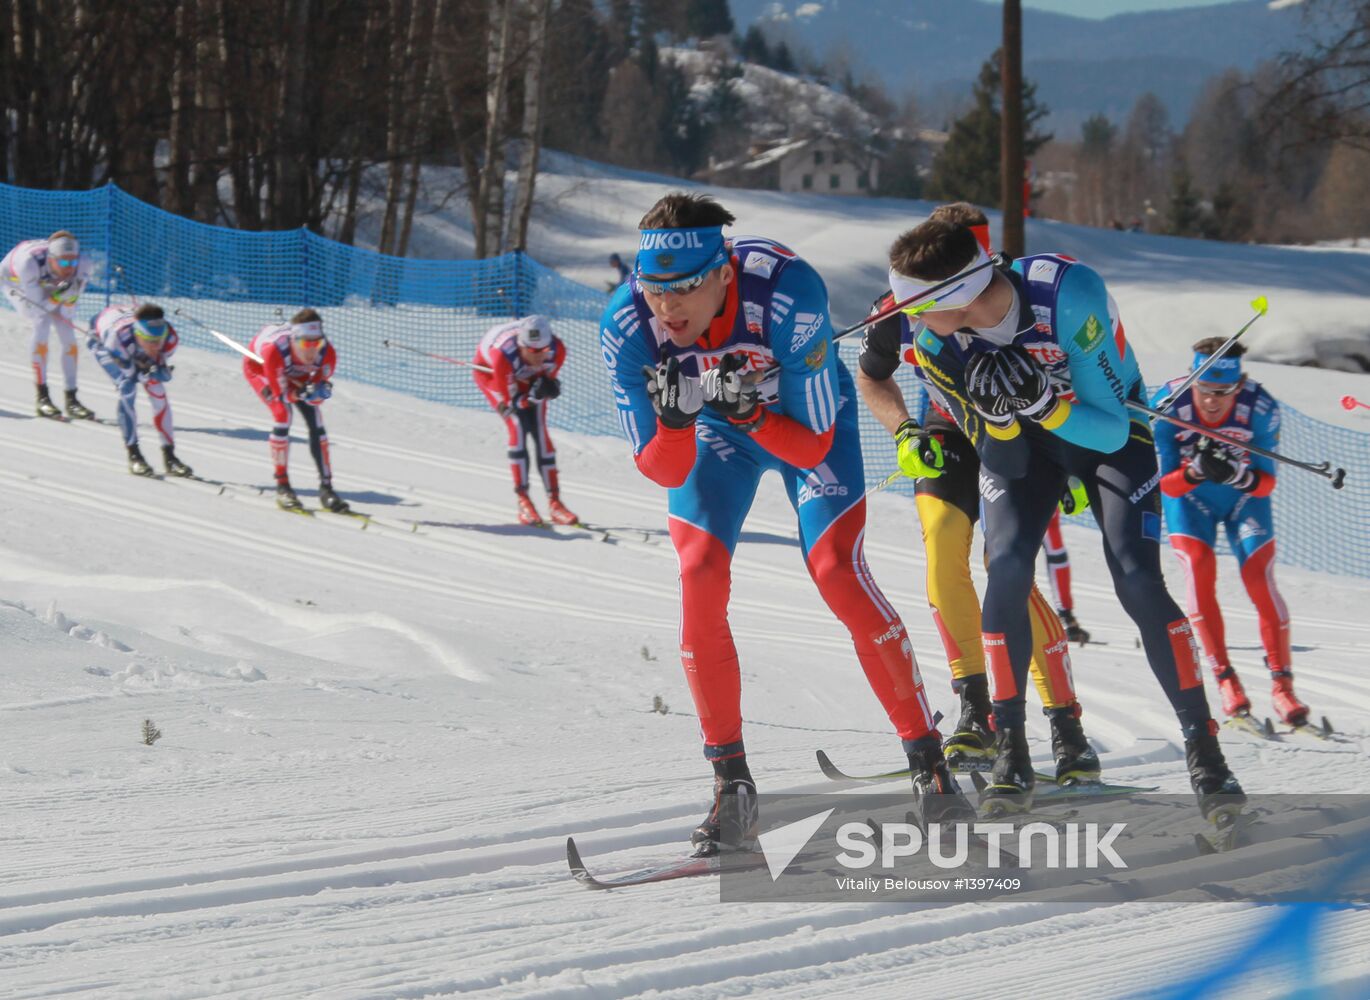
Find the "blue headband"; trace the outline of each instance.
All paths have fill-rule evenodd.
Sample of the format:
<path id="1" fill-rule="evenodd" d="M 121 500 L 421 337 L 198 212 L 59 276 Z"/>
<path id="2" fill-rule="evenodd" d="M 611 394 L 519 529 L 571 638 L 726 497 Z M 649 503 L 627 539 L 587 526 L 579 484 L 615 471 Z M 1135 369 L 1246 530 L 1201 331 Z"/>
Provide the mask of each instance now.
<path id="1" fill-rule="evenodd" d="M 1242 373 L 1240 358 L 1232 355 L 1224 355 L 1207 368 L 1199 381 L 1226 384 L 1235 383 L 1241 379 Z M 1196 352 L 1191 370 L 1192 372 L 1210 360 L 1210 355 Z"/>
<path id="2" fill-rule="evenodd" d="M 636 272 L 640 275 L 669 275 L 690 276 L 726 263 L 727 255 L 721 226 L 707 227 L 641 230 Z"/>

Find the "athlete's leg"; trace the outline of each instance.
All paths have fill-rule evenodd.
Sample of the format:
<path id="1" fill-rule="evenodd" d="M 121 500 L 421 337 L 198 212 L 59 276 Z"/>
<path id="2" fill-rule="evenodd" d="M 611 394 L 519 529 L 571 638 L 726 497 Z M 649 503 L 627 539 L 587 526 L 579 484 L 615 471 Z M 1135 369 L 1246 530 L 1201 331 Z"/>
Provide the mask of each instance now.
<path id="1" fill-rule="evenodd" d="M 136 396 L 138 383 L 111 356 L 104 344 L 93 337 L 88 342 L 88 346 L 97 362 L 113 381 L 119 394 L 118 421 L 126 446 L 135 446 L 138 442 L 136 419 Z"/>
<path id="2" fill-rule="evenodd" d="M 559 488 L 556 453 L 547 425 L 547 400 L 540 400 L 526 411 L 532 414 L 530 435 L 533 440 L 537 466 L 544 488 L 549 499 L 557 499 L 559 495 Z"/>
<path id="3" fill-rule="evenodd" d="M 49 347 L 49 342 L 54 322 L 50 317 L 45 316 L 33 320 L 30 341 L 30 358 L 35 377 L 35 381 L 38 386 L 44 386 L 46 382 L 46 375 Z"/>
<path id="4" fill-rule="evenodd" d="M 145 386 L 151 405 L 154 426 L 159 433 L 163 447 L 174 447 L 174 429 L 172 412 L 164 383 L 150 380 Z"/>
<path id="5" fill-rule="evenodd" d="M 331 486 L 331 464 L 327 434 L 323 419 L 321 406 L 316 406 L 297 401 L 296 406 L 302 414 L 308 428 L 310 450 L 319 474 L 321 486 Z"/>
<path id="6" fill-rule="evenodd" d="M 1032 640 L 1030 668 L 1032 679 L 1045 709 L 1053 709 L 1075 705 L 1076 701 L 1069 652 L 1069 640 L 1059 617 L 1034 583 L 1029 595 L 1028 606 Z"/>
<path id="7" fill-rule="evenodd" d="M 911 745 L 936 730 L 908 635 L 900 617 L 876 585 L 864 556 L 865 511 L 864 479 L 855 404 L 849 401 L 839 411 L 833 445 L 826 461 L 807 471 L 786 466 L 781 470 L 788 494 L 798 513 L 800 537 L 808 569 L 826 603 L 851 634 L 857 657 L 872 689 L 910 753 L 917 749 Z"/>
<path id="8" fill-rule="evenodd" d="M 1270 497 L 1248 497 L 1236 507 L 1226 523 L 1229 540 L 1238 560 L 1244 585 L 1258 613 L 1261 639 L 1266 652 L 1267 664 L 1272 671 L 1288 671 L 1292 666 L 1289 611 L 1275 583 L 1274 572 L 1276 548 L 1273 526 L 1273 513 Z"/>
<path id="9" fill-rule="evenodd" d="M 1139 629 L 1149 663 L 1188 737 L 1208 732 L 1211 716 L 1206 699 L 1192 627 L 1166 588 L 1160 560 L 1161 509 L 1157 460 L 1150 429 L 1133 421 L 1125 447 L 1097 462 L 1087 454 L 1076 471 L 1085 485 L 1103 536 L 1105 557 L 1120 603 Z"/>
<path id="10" fill-rule="evenodd" d="M 61 347 L 61 362 L 64 380 L 64 388 L 69 391 L 75 390 L 77 386 L 77 361 L 78 349 L 74 330 L 69 322 L 65 322 L 55 316 L 51 324 L 52 328 L 57 334 Z"/>
<path id="11" fill-rule="evenodd" d="M 1046 526 L 1066 480 L 1065 472 L 1045 455 L 1035 455 L 1026 477 L 1009 480 L 983 468 L 980 476 L 988 578 L 983 604 L 982 640 L 993 689 L 996 725 L 1000 727 L 1025 725 L 1025 687 L 1034 645 L 1028 601 L 1034 587 L 1035 564 Z"/>
<path id="12" fill-rule="evenodd" d="M 1214 550 L 1217 522 L 1209 505 L 1192 493 L 1184 497 L 1163 497 L 1163 508 L 1172 548 L 1184 571 L 1186 582 L 1186 611 L 1209 664 L 1216 676 L 1231 664 L 1225 641 L 1225 626 L 1216 594 L 1217 562 Z"/>
<path id="13" fill-rule="evenodd" d="M 678 556 L 681 587 L 680 654 L 700 724 L 707 758 L 717 761 L 743 753 L 740 705 L 740 673 L 737 653 L 728 619 L 732 555 L 763 468 L 745 446 L 714 448 L 709 441 L 723 442 L 717 431 L 704 425 L 698 428 L 696 463 L 685 484 L 668 492 L 670 534 Z"/>
<path id="14" fill-rule="evenodd" d="M 1044 537 L 1044 545 L 1049 581 L 1056 607 L 1059 611 L 1068 612 L 1073 611 L 1073 597 L 1071 591 L 1071 574 L 1068 551 L 1064 543 L 1060 525 L 1060 512 L 1058 507 L 1053 513 Z"/>
<path id="15" fill-rule="evenodd" d="M 287 403 L 274 397 L 268 399 L 264 394 L 269 389 L 269 382 L 263 374 L 252 369 L 249 361 L 245 360 L 243 369 L 245 377 L 258 397 L 268 408 L 274 422 L 269 438 L 269 444 L 275 480 L 278 485 L 289 485 L 288 470 L 289 432 L 294 414 Z"/>

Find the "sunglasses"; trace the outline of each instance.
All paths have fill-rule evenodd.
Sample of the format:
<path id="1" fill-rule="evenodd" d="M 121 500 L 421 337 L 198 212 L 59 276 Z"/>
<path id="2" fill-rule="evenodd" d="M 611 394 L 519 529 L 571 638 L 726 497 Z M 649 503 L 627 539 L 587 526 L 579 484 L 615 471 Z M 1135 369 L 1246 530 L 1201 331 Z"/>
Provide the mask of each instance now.
<path id="1" fill-rule="evenodd" d="M 1240 381 L 1235 383 L 1227 384 L 1216 386 L 1212 384 L 1196 383 L 1194 387 L 1199 394 L 1206 395 L 1224 397 L 1235 394 L 1241 387 Z"/>
<path id="2" fill-rule="evenodd" d="M 647 293 L 660 296 L 669 293 L 677 295 L 687 295 L 701 287 L 711 272 L 721 267 L 726 261 L 721 259 L 707 265 L 701 270 L 692 275 L 664 281 L 648 280 L 639 273 L 636 277 L 638 285 Z"/>
<path id="3" fill-rule="evenodd" d="M 79 259 L 59 258 L 55 260 L 57 265 L 64 268 L 77 266 Z"/>

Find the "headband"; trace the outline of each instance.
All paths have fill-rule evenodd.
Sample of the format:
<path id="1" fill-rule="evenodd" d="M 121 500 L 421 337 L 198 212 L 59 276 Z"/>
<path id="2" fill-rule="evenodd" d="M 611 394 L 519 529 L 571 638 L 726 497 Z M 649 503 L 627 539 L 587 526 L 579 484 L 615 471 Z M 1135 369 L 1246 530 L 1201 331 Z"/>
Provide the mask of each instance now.
<path id="1" fill-rule="evenodd" d="M 936 286 L 953 282 L 935 296 L 935 304 L 928 308 L 919 308 L 918 312 L 936 312 L 964 308 L 976 299 L 990 283 L 995 270 L 990 264 L 990 258 L 984 248 L 977 246 L 977 255 L 960 273 L 964 275 L 958 282 L 955 275 L 948 278 L 929 280 L 915 278 L 904 275 L 891 268 L 889 272 L 890 287 L 897 301 L 903 302 Z M 964 274 L 977 266 L 981 269 L 972 274 Z M 910 303 L 911 309 L 920 303 Z"/>
<path id="2" fill-rule="evenodd" d="M 642 230 L 637 258 L 637 274 L 656 276 L 676 275 L 687 276 L 702 272 L 727 261 L 727 254 L 721 226 L 707 227 Z"/>
<path id="3" fill-rule="evenodd" d="M 1199 381 L 1226 384 L 1234 383 L 1240 380 L 1242 376 L 1242 371 L 1240 357 L 1231 355 L 1224 355 L 1210 365 L 1204 372 Z M 1211 355 L 1196 352 L 1192 366 L 1191 371 L 1197 370 L 1211 359 Z"/>

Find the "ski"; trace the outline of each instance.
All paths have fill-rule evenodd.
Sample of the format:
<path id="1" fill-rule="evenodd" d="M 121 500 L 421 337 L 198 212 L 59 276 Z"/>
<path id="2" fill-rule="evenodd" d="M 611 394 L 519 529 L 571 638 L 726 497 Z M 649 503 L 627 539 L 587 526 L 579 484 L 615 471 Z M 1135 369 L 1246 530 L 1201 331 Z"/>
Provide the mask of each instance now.
<path id="1" fill-rule="evenodd" d="M 1226 720 L 1222 724 L 1223 728 L 1235 732 L 1243 733 L 1263 739 L 1272 740 L 1276 738 L 1275 728 L 1267 718 L 1263 724 L 1257 721 L 1248 713 L 1242 712 Z"/>
<path id="2" fill-rule="evenodd" d="M 572 837 L 568 837 L 566 846 L 567 862 L 571 874 L 581 885 L 594 890 L 603 890 L 649 884 L 659 882 L 717 874 L 723 869 L 723 855 L 699 857 L 689 856 L 655 864 L 633 871 L 611 876 L 599 877 L 589 872 Z M 745 856 L 729 855 L 728 864 L 729 869 L 748 869 L 766 865 L 764 855 L 748 852 Z"/>
<path id="3" fill-rule="evenodd" d="M 1068 785 L 1057 785 L 1054 775 L 1043 772 L 1035 772 L 1038 783 L 1036 797 L 1054 799 L 1069 797 L 1083 797 L 1098 798 L 1119 797 L 1156 791 L 1158 786 L 1127 785 L 1104 782 L 1084 782 Z M 825 752 L 819 749 L 816 753 L 819 766 L 825 776 L 836 781 L 871 783 L 910 778 L 910 773 L 907 769 L 866 775 L 852 775 L 837 768 Z M 977 779 L 983 780 L 980 771 L 969 771 L 973 785 Z"/>
<path id="4" fill-rule="evenodd" d="M 1302 725 L 1292 726 L 1277 726 L 1269 717 L 1264 720 L 1265 731 L 1270 734 L 1270 738 L 1283 737 L 1294 735 L 1305 736 L 1328 742 L 1346 742 L 1345 738 L 1336 732 L 1327 717 L 1323 716 L 1318 725 L 1306 720 Z"/>

